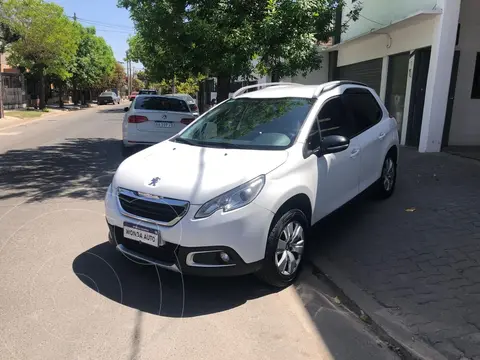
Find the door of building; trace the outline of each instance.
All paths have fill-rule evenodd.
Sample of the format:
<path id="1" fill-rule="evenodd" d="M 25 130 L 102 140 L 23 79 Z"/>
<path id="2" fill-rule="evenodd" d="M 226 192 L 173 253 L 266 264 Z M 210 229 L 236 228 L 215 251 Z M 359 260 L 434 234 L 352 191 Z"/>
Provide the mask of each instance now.
<path id="1" fill-rule="evenodd" d="M 456 50 L 454 54 L 450 84 L 446 111 L 445 120 L 442 139 L 442 148 L 448 146 L 452 117 L 454 101 L 455 97 L 455 93 L 460 56 L 460 51 Z"/>
<path id="2" fill-rule="evenodd" d="M 381 77 L 382 71 L 382 58 L 377 59 L 339 67 L 337 68 L 337 72 L 338 78 L 335 80 L 349 80 L 356 81 L 364 83 L 372 88 L 379 94 L 380 92 Z"/>
<path id="3" fill-rule="evenodd" d="M 412 55 L 415 56 L 415 62 L 412 79 L 412 84 L 410 105 L 406 137 L 406 145 L 409 146 L 418 147 L 420 142 L 420 136 L 422 124 L 425 96 L 431 52 L 431 48 L 419 49 L 415 50 Z"/>
<path id="4" fill-rule="evenodd" d="M 410 57 L 410 53 L 408 51 L 407 53 L 403 53 L 392 56 L 390 56 L 389 61 L 387 81 L 385 104 L 391 115 L 394 116 L 398 123 L 399 133 L 402 128 L 402 124 L 405 108 L 405 98 L 407 85 L 408 71 Z"/>

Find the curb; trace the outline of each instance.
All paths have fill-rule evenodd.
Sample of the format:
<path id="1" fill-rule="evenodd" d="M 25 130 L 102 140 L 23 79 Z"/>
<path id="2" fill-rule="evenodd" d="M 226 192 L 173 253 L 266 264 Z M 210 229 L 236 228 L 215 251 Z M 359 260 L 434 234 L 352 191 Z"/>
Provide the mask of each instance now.
<path id="1" fill-rule="evenodd" d="M 315 275 L 321 277 L 326 281 L 338 292 L 343 303 L 363 321 L 370 325 L 373 332 L 382 340 L 390 345 L 393 351 L 397 352 L 403 359 L 414 360 L 449 360 L 435 349 L 421 340 L 396 321 L 386 308 L 382 306 L 369 295 L 351 281 L 333 264 L 326 257 L 320 256 L 310 261 L 314 270 Z"/>
<path id="2" fill-rule="evenodd" d="M 37 118 L 32 118 L 27 120 L 19 118 L 19 122 L 14 124 L 9 125 L 4 127 L 1 127 L 1 118 L 0 121 L 0 131 L 9 129 L 17 127 L 28 124 L 34 123 L 56 117 L 74 113 L 78 111 L 71 110 L 73 111 L 59 111 L 55 113 L 50 113 L 50 114 L 47 112 Z M 87 110 L 96 108 L 98 106 L 94 106 L 83 109 L 81 110 Z"/>

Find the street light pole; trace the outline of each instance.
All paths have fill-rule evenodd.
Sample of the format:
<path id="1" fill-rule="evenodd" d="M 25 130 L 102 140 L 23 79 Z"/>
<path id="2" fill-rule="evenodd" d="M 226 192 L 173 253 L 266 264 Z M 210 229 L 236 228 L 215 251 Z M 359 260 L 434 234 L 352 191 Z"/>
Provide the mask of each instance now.
<path id="1" fill-rule="evenodd" d="M 3 87 L 2 68 L 2 59 L 3 53 L 0 53 L 0 119 L 3 118 L 4 118 L 3 99 Z"/>

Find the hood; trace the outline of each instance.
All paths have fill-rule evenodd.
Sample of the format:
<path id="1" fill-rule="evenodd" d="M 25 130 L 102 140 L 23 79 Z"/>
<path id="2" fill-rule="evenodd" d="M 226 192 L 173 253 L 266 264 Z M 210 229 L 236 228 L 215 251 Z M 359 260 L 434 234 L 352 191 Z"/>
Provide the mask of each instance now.
<path id="1" fill-rule="evenodd" d="M 165 141 L 140 152 L 126 159 L 119 167 L 114 178 L 114 186 L 170 198 L 188 201 L 192 204 L 199 205 L 260 175 L 268 173 L 284 163 L 288 156 L 287 151 L 248 150 L 199 147 Z"/>

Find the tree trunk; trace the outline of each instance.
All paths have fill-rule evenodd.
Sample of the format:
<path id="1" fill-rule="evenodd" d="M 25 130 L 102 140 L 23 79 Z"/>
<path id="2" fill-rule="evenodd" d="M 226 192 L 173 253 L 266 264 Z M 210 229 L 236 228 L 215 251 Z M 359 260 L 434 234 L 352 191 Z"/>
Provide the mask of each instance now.
<path id="1" fill-rule="evenodd" d="M 45 98 L 46 94 L 45 87 L 45 78 L 44 69 L 41 69 L 40 72 L 40 102 L 39 107 L 40 109 L 44 109 L 46 107 Z"/>
<path id="2" fill-rule="evenodd" d="M 217 103 L 219 103 L 227 99 L 228 99 L 229 95 L 230 83 L 230 76 L 220 75 L 217 79 L 217 99 L 216 97 Z"/>
<path id="3" fill-rule="evenodd" d="M 278 72 L 276 71 L 272 71 L 271 78 L 271 82 L 280 82 L 280 77 L 278 76 Z"/>
<path id="4" fill-rule="evenodd" d="M 63 84 L 59 84 L 59 92 L 58 90 L 59 98 L 59 107 L 62 108 L 64 107 L 63 98 Z"/>
<path id="5" fill-rule="evenodd" d="M 83 89 L 81 92 L 81 104 L 84 105 L 86 104 L 85 97 L 85 92 Z"/>

